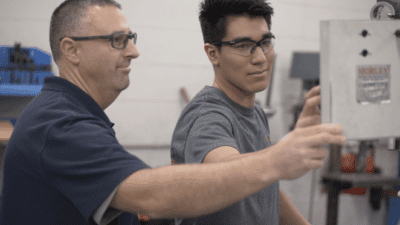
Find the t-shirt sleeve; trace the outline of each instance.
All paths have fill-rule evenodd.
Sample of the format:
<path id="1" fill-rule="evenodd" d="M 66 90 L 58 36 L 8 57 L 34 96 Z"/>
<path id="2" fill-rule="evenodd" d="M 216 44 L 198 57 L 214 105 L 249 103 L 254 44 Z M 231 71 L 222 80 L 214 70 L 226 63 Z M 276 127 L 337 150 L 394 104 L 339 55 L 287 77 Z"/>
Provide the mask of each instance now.
<path id="1" fill-rule="evenodd" d="M 238 149 L 237 143 L 235 142 L 234 135 L 231 123 L 229 119 L 225 116 L 219 113 L 215 112 L 211 112 L 201 116 L 197 118 L 189 132 L 185 148 L 185 163 L 202 163 L 206 155 L 212 150 L 219 147 L 224 146 L 230 146 L 234 148 Z"/>
<path id="2" fill-rule="evenodd" d="M 87 221 L 99 207 L 123 180 L 136 171 L 149 167 L 136 157 L 125 151 L 116 139 L 113 130 L 104 123 L 94 118 L 76 118 L 69 120 L 62 119 L 53 125 L 47 134 L 46 143 L 41 154 L 41 162 L 43 171 L 50 183 L 74 205 L 82 214 Z"/>

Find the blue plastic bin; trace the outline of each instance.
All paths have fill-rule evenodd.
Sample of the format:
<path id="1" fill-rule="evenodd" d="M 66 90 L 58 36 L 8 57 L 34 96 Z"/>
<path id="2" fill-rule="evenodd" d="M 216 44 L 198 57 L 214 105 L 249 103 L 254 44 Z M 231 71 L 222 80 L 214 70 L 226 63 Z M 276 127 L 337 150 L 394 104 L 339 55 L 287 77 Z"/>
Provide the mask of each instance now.
<path id="1" fill-rule="evenodd" d="M 3 69 L 7 69 L 9 65 L 10 52 L 10 48 L 5 46 L 0 46 L 0 68 Z"/>
<path id="2" fill-rule="evenodd" d="M 0 85 L 9 84 L 10 84 L 11 72 L 12 71 L 0 71 Z"/>
<path id="3" fill-rule="evenodd" d="M 37 71 L 33 72 L 33 84 L 38 85 L 43 85 L 44 83 L 44 78 L 48 76 L 52 76 L 54 74 L 51 72 L 46 72 Z"/>
<path id="4" fill-rule="evenodd" d="M 14 84 L 26 84 L 26 71 L 21 71 L 18 70 L 14 71 Z"/>

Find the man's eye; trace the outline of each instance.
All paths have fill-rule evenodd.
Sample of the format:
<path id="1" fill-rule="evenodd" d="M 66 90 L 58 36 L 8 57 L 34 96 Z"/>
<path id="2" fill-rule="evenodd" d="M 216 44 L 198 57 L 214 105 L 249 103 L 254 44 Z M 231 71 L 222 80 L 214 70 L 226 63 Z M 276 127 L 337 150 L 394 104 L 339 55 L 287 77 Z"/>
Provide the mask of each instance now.
<path id="1" fill-rule="evenodd" d="M 115 41 L 113 42 L 122 42 L 124 39 L 124 35 L 117 35 L 119 36 L 114 36 L 113 40 Z"/>
<path id="2" fill-rule="evenodd" d="M 265 46 L 269 46 L 271 43 L 271 41 L 269 40 L 265 40 L 261 42 L 261 45 Z"/>
<path id="3" fill-rule="evenodd" d="M 246 49 L 251 47 L 251 44 L 247 43 L 239 43 L 237 44 L 233 47 L 240 49 Z"/>

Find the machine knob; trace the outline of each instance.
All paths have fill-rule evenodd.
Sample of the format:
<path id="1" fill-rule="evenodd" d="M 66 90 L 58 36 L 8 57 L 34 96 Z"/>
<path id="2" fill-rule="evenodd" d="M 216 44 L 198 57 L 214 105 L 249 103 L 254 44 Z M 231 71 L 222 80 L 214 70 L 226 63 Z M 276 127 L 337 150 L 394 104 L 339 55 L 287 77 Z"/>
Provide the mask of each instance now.
<path id="1" fill-rule="evenodd" d="M 395 15 L 395 10 L 391 3 L 381 1 L 383 2 L 379 2 L 375 5 L 373 7 L 371 10 L 370 15 L 371 20 L 379 20 L 384 21 L 393 20 Z"/>

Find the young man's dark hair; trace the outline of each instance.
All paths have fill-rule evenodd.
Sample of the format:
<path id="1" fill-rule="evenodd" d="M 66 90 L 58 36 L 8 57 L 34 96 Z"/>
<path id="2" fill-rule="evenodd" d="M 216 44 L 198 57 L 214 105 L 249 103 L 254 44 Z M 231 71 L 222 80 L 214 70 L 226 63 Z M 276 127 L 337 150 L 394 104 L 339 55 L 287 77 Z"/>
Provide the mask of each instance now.
<path id="1" fill-rule="evenodd" d="M 79 26 L 80 22 L 85 15 L 89 7 L 94 6 L 104 6 L 108 5 L 117 7 L 117 8 L 121 9 L 121 5 L 113 0 L 65 0 L 60 6 L 56 8 L 52 15 L 50 25 L 50 45 L 53 57 L 56 64 L 61 54 L 60 51 L 60 38 L 68 36 L 77 35 L 79 31 Z"/>
<path id="2" fill-rule="evenodd" d="M 203 35 L 204 43 L 208 43 L 217 42 L 221 41 L 226 35 L 226 29 L 229 17 L 236 16 L 243 16 L 243 15 L 259 17 L 264 17 L 268 25 L 269 31 L 271 28 L 271 17 L 273 14 L 273 8 L 264 0 L 243 0 L 239 1 L 235 0 L 206 0 L 200 4 L 200 14 L 199 18 Z"/>

